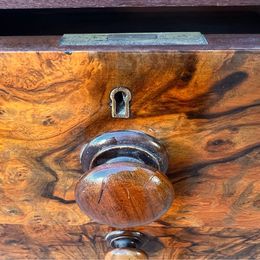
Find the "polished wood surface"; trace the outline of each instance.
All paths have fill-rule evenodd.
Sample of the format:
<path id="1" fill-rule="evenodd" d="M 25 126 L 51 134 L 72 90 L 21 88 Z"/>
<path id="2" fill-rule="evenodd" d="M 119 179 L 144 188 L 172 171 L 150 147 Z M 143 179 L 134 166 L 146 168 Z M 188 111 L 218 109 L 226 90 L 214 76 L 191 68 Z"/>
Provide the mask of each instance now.
<path id="1" fill-rule="evenodd" d="M 141 52 L 137 51 L 113 52 L 78 51 L 28 52 L 0 52 L 0 59 L 0 188 L 1 205 L 0 210 L 0 224 L 11 224 L 2 226 L 1 254 L 14 258 L 18 256 L 36 256 L 75 259 L 75 255 L 103 257 L 106 250 L 103 244 L 95 244 L 93 238 L 98 236 L 99 228 L 90 224 L 91 220 L 82 213 L 75 202 L 74 191 L 76 183 L 82 174 L 79 158 L 81 146 L 99 134 L 112 130 L 127 129 L 141 130 L 157 138 L 164 143 L 168 151 L 170 165 L 168 173 L 175 190 L 175 202 L 167 214 L 155 223 L 142 229 L 161 238 L 167 248 L 158 254 L 166 259 L 173 257 L 217 257 L 258 257 L 259 229 L 260 218 L 259 209 L 259 198 L 260 106 L 260 54 L 259 50 L 241 51 L 186 51 L 161 51 Z M 131 119 L 112 119 L 109 104 L 109 93 L 116 86 L 126 86 L 132 91 Z"/>
<path id="2" fill-rule="evenodd" d="M 105 257 L 105 260 L 146 260 L 148 259 L 147 255 L 143 252 L 139 250 L 131 248 L 116 248 L 118 249 L 114 249 L 107 253 Z"/>
<path id="3" fill-rule="evenodd" d="M 118 162 L 116 163 L 109 163 L 98 166 L 87 172 L 82 177 L 78 183 L 75 192 L 76 200 L 82 211 L 94 221 L 102 224 L 106 224 L 114 227 L 121 228 L 131 227 L 144 225 L 158 219 L 168 210 L 172 203 L 174 194 L 172 185 L 165 175 L 154 169 L 138 163 L 130 162 Z"/>
<path id="4" fill-rule="evenodd" d="M 66 259 L 70 260 L 81 259 L 98 259 L 103 260 L 108 250 L 104 237 L 109 230 L 107 227 L 98 225 L 89 224 L 80 226 L 58 225 L 51 226 L 45 225 L 0 225 L 0 259 L 57 259 L 62 260 Z M 260 231 L 256 229 L 247 230 L 236 228 L 210 228 L 206 227 L 202 228 L 177 228 L 162 224 L 153 224 L 155 225 L 139 229 L 155 236 L 144 249 L 152 260 L 167 259 L 259 259 Z"/>
<path id="5" fill-rule="evenodd" d="M 106 132 L 96 137 L 86 144 L 84 144 L 81 153 L 80 160 L 84 174 L 77 183 L 75 190 L 75 195 L 76 201 L 83 212 L 95 222 L 108 225 L 119 228 L 125 228 L 139 226 L 148 224 L 158 219 L 171 207 L 174 196 L 173 188 L 171 182 L 165 175 L 168 168 L 168 157 L 165 147 L 156 139 L 140 131 L 134 131 L 124 130 L 118 131 Z M 115 100 L 115 109 L 118 105 L 122 105 L 119 100 Z"/>
<path id="6" fill-rule="evenodd" d="M 217 51 L 211 52 L 114 53 L 79 52 L 71 53 L 54 52 L 30 53 L 0 53 L 1 76 L 0 81 L 1 104 L 0 127 L 1 145 L 0 160 L 1 202 L 0 223 L 25 224 L 68 224 L 75 225 L 87 223 L 89 219 L 81 213 L 75 202 L 74 191 L 75 185 L 82 173 L 79 158 L 81 146 L 99 134 L 112 130 L 127 129 L 141 130 L 157 138 L 165 144 L 169 157 L 169 175 L 176 191 L 176 197 L 174 205 L 163 220 L 176 226 L 186 227 L 213 226 L 255 228 L 259 222 L 259 159 L 258 155 L 259 143 L 259 81 L 260 55 L 258 51 L 247 52 Z M 112 119 L 109 104 L 109 93 L 115 86 L 127 86 L 132 92 L 133 97 L 131 107 L 132 119 Z"/>

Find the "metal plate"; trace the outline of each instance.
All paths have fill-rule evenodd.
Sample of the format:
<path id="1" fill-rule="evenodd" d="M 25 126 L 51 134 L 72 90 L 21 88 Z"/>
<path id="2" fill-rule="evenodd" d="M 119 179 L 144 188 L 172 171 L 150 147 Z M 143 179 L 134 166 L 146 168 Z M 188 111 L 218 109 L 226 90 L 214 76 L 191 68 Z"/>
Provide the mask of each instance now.
<path id="1" fill-rule="evenodd" d="M 208 44 L 206 39 L 201 33 L 197 32 L 161 32 L 159 33 L 121 33 L 99 34 L 64 34 L 60 42 L 61 46 L 106 46 L 127 45 L 138 46 L 150 45 L 154 46 L 169 45 L 204 45 Z"/>

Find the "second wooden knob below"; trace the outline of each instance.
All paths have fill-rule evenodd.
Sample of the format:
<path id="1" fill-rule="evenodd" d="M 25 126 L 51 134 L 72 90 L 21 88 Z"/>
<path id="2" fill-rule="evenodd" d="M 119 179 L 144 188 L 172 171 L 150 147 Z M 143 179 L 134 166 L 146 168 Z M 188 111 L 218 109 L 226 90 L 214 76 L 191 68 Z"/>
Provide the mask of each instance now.
<path id="1" fill-rule="evenodd" d="M 133 248 L 116 248 L 107 253 L 105 257 L 105 260 L 147 260 L 148 258 L 148 257 L 143 251 Z"/>

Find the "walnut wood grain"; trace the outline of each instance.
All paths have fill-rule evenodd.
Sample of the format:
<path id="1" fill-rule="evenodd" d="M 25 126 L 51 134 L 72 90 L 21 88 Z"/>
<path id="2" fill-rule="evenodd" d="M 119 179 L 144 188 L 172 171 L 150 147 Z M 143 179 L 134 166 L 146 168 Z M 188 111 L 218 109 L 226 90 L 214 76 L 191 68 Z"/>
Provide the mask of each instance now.
<path id="1" fill-rule="evenodd" d="M 0 223 L 31 225 L 39 224 L 58 225 L 78 225 L 87 223 L 91 220 L 82 214 L 75 202 L 74 191 L 75 185 L 82 173 L 79 160 L 81 146 L 99 134 L 112 130 L 127 129 L 141 130 L 161 140 L 168 150 L 170 166 L 168 174 L 176 192 L 176 198 L 173 207 L 160 221 L 170 226 L 196 228 L 194 227 L 255 229 L 260 224 L 259 203 L 259 165 L 260 133 L 259 129 L 260 95 L 259 87 L 260 73 L 260 53 L 256 50 L 246 51 L 200 51 L 112 52 L 79 51 L 71 52 L 0 52 L 0 187 L 1 206 L 0 211 Z M 110 91 L 117 86 L 126 86 L 132 91 L 131 116 L 129 120 L 111 118 L 110 108 L 108 104 Z"/>
<path id="2" fill-rule="evenodd" d="M 22 225 L 0 225 L 0 259 L 66 259 L 70 260 L 79 259 L 104 259 L 105 254 L 110 250 L 106 246 L 104 237 L 109 230 L 107 227 L 98 225 L 87 225 L 78 226 L 58 225 L 53 226 L 37 225 L 32 225 L 28 226 Z M 160 259 L 258 259 L 260 254 L 259 250 L 260 246 L 260 229 L 249 230 L 226 228 L 176 228 L 163 225 L 147 226 L 144 231 L 151 236 L 151 240 L 143 248 L 149 256 L 149 259 L 159 260 Z"/>

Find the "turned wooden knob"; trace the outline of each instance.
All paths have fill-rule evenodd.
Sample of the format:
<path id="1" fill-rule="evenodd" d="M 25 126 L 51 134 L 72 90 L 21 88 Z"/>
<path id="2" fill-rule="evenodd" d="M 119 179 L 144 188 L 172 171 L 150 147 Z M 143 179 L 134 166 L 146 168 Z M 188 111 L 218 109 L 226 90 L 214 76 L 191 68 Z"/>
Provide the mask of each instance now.
<path id="1" fill-rule="evenodd" d="M 107 253 L 105 257 L 105 260 L 147 260 L 148 258 L 146 254 L 141 250 L 136 249 L 132 248 L 116 248 Z"/>
<path id="2" fill-rule="evenodd" d="M 148 237 L 143 234 L 143 233 L 132 231 L 113 231 L 108 234 L 107 233 L 106 239 L 108 247 L 110 247 L 114 248 L 114 249 L 108 252 L 105 257 L 105 260 L 124 260 L 122 259 L 129 260 L 144 260 L 148 259 L 148 255 L 141 249 L 144 245 L 144 244 L 148 242 Z"/>
<path id="3" fill-rule="evenodd" d="M 83 168 L 89 168 L 81 178 L 76 186 L 75 194 L 77 202 L 82 211 L 90 217 L 93 221 L 115 227 L 123 228 L 143 225 L 151 222 L 159 218 L 168 210 L 172 203 L 174 195 L 172 185 L 164 173 L 167 166 L 167 159 L 165 150 L 155 139 L 143 133 L 132 131 L 119 131 L 105 134 L 95 139 L 85 147 L 82 156 Z M 139 144 L 140 138 L 142 139 Z"/>

